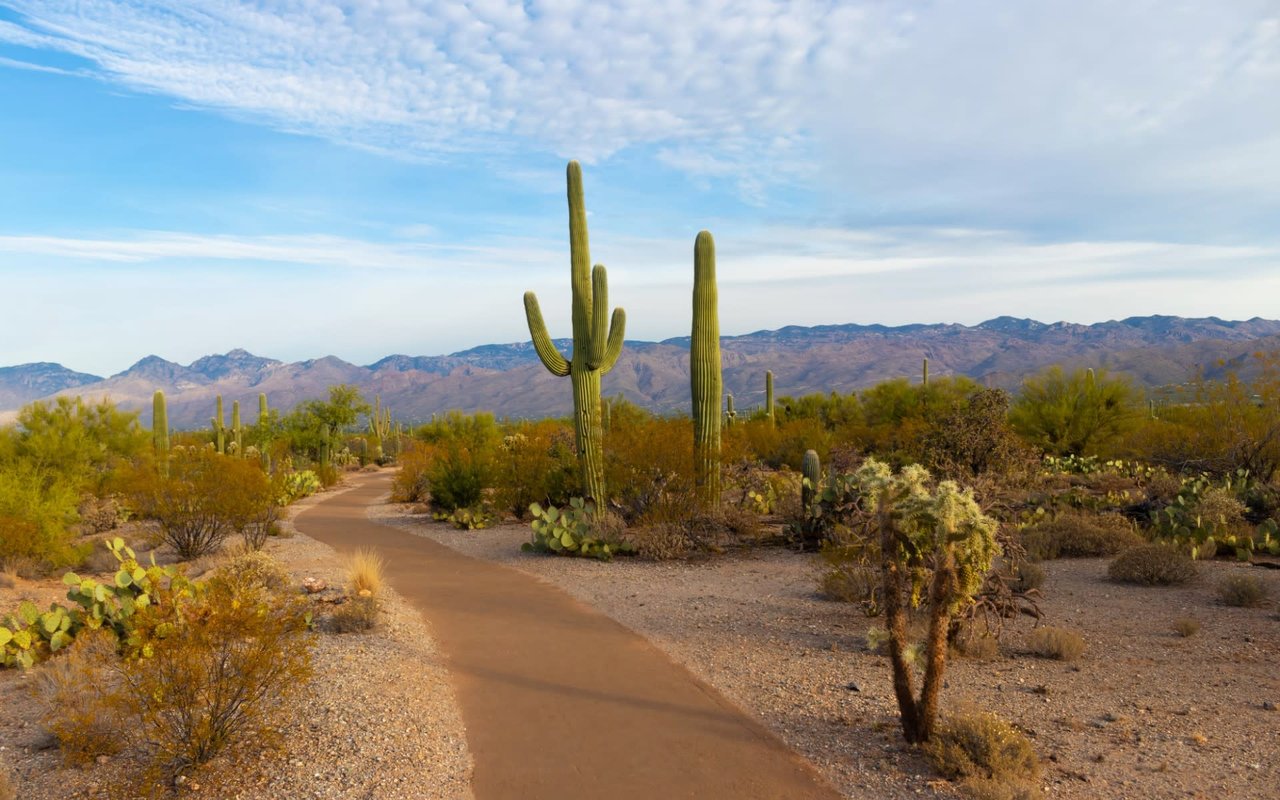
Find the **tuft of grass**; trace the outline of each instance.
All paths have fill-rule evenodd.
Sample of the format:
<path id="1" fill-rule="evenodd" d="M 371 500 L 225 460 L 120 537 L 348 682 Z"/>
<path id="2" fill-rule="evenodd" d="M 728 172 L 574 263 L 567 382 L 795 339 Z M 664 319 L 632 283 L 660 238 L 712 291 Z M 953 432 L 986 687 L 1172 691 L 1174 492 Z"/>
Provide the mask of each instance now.
<path id="1" fill-rule="evenodd" d="M 945 717 L 934 735 L 924 746 L 924 752 L 937 770 L 947 778 L 960 780 L 962 789 L 972 797 L 982 800 L 1002 800 L 1032 796 L 1040 770 L 1039 760 L 1031 743 L 1025 735 L 995 714 L 963 709 Z"/>
<path id="2" fill-rule="evenodd" d="M 1032 653 L 1040 657 L 1068 661 L 1074 660 L 1080 656 L 1086 648 L 1085 640 L 1075 632 L 1066 629 L 1053 627 L 1043 627 L 1033 630 L 1028 638 L 1028 647 Z"/>
<path id="3" fill-rule="evenodd" d="M 1016 572 L 1016 578 L 1010 587 L 1017 591 L 1024 592 L 1032 590 L 1037 590 L 1043 585 L 1046 578 L 1045 570 L 1039 565 L 1029 561 L 1025 561 L 1017 565 Z"/>
<path id="4" fill-rule="evenodd" d="M 1127 550 L 1111 563 L 1107 572 L 1111 578 L 1120 582 L 1144 585 L 1168 585 L 1183 584 L 1195 578 L 1198 572 L 1195 562 L 1185 553 L 1173 547 L 1162 544 L 1145 544 Z"/>
<path id="5" fill-rule="evenodd" d="M 998 639 L 988 626 L 978 621 L 970 621 L 962 625 L 952 644 L 956 653 L 962 657 L 980 661 L 991 661 L 1000 657 L 1000 648 Z"/>
<path id="6" fill-rule="evenodd" d="M 1223 579 L 1217 586 L 1217 593 L 1220 601 L 1227 606 L 1247 608 L 1257 608 L 1266 606 L 1269 598 L 1268 588 L 1256 577 L 1251 575 L 1233 575 Z"/>
<path id="7" fill-rule="evenodd" d="M 1196 619 L 1188 617 L 1180 617 L 1173 622 L 1173 631 L 1183 638 L 1188 638 L 1198 633 L 1201 627 L 1201 623 Z"/>
<path id="8" fill-rule="evenodd" d="M 351 593 L 359 598 L 368 598 L 377 596 L 382 590 L 384 583 L 383 572 L 384 562 L 381 556 L 374 550 L 362 548 L 351 554 L 347 564 L 348 577 Z"/>
<path id="9" fill-rule="evenodd" d="M 128 724 L 113 697 L 119 690 L 120 674 L 113 666 L 119 660 L 116 637 L 106 629 L 84 629 L 65 652 L 41 665 L 34 673 L 33 694 L 43 727 L 58 741 L 65 762 L 69 764 L 88 764 L 98 756 L 118 753 L 125 745 L 121 732 Z"/>
<path id="10" fill-rule="evenodd" d="M 338 606 L 334 612 L 330 615 L 328 627 L 331 631 L 338 633 L 355 633 L 369 631 L 376 627 L 380 610 L 380 604 L 373 596 L 365 595 L 357 595 Z"/>
<path id="11" fill-rule="evenodd" d="M 0 765 L 0 800 L 16 800 L 17 796 L 13 780 L 8 770 Z"/>

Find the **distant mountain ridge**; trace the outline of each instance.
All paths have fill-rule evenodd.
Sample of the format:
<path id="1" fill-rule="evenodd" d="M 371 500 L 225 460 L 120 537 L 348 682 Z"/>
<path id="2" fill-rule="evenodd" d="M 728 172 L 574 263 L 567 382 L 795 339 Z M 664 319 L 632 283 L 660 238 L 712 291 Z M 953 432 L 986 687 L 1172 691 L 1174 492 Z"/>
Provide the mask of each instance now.
<path id="1" fill-rule="evenodd" d="M 763 401 L 763 372 L 773 370 L 778 395 L 833 391 L 850 392 L 899 375 L 918 379 L 922 358 L 929 358 L 932 375 L 964 374 L 991 385 L 1013 388 L 1027 375 L 1051 364 L 1103 366 L 1147 385 L 1184 382 L 1198 366 L 1213 375 L 1220 360 L 1238 364 L 1254 350 L 1280 349 L 1280 321 L 1257 318 L 1242 321 L 1164 316 L 1136 317 L 1087 325 L 1065 322 L 1048 323 L 1005 316 L 970 326 L 951 324 L 790 326 L 721 338 L 725 387 L 745 410 Z M 109 379 L 81 373 L 48 362 L 0 368 L 0 411 L 11 419 L 14 411 L 30 401 L 62 394 L 109 397 L 123 407 L 142 411 L 144 424 L 149 424 L 150 398 L 157 388 L 168 393 L 170 422 L 177 427 L 207 426 L 216 393 L 241 402 L 247 422 L 256 417 L 256 394 L 266 393 L 273 408 L 286 410 L 303 400 L 324 396 L 327 387 L 340 382 L 358 385 L 367 396 L 379 395 L 398 417 L 413 422 L 447 409 L 488 410 L 504 416 L 531 417 L 566 414 L 571 400 L 570 382 L 554 378 L 543 369 L 530 342 L 483 345 L 447 355 L 431 356 L 390 355 L 363 367 L 332 356 L 292 363 L 260 357 L 239 348 L 182 365 L 151 354 Z M 686 410 L 689 402 L 688 336 L 656 342 L 628 341 L 615 370 L 604 378 L 602 390 L 662 412 Z M 573 342 L 560 338 L 555 345 L 568 354 Z"/>

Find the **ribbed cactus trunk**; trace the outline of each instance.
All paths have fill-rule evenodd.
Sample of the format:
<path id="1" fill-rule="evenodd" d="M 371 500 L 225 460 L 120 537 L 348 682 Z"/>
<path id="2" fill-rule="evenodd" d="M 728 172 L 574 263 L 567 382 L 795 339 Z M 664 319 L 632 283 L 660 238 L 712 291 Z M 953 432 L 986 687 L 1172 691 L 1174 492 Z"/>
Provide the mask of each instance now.
<path id="1" fill-rule="evenodd" d="M 222 396 L 217 394 L 215 406 L 216 407 L 215 416 L 212 420 L 212 424 L 217 452 L 221 453 L 225 453 L 226 439 L 224 421 L 224 410 Z"/>
<path id="2" fill-rule="evenodd" d="M 922 386 L 927 388 L 929 384 L 929 362 L 927 357 L 923 358 L 922 373 Z"/>
<path id="3" fill-rule="evenodd" d="M 153 423 L 152 427 L 153 443 L 155 454 L 161 475 L 167 478 L 169 474 L 169 465 L 170 443 L 167 416 L 166 398 L 162 391 L 157 390 L 153 396 Z"/>
<path id="4" fill-rule="evenodd" d="M 775 423 L 774 385 L 774 377 L 772 371 L 766 371 L 766 415 L 771 425 Z"/>
<path id="5" fill-rule="evenodd" d="M 318 455 L 318 459 L 321 466 L 327 466 L 330 462 L 331 437 L 330 426 L 326 423 L 321 425 L 320 432 L 320 445 Z"/>
<path id="6" fill-rule="evenodd" d="M 727 427 L 732 427 L 736 420 L 736 413 L 734 405 L 734 399 L 732 394 L 726 394 L 726 412 L 725 414 Z"/>
<path id="7" fill-rule="evenodd" d="M 233 401 L 232 408 L 232 427 L 231 425 L 232 437 L 236 456 L 243 457 L 243 430 L 241 425 L 240 408 L 239 401 Z"/>
<path id="8" fill-rule="evenodd" d="M 815 450 L 810 449 L 806 451 L 803 457 L 802 466 L 803 477 L 808 484 L 802 484 L 802 506 L 806 512 L 811 511 L 816 494 L 821 490 L 822 475 L 819 456 Z"/>
<path id="9" fill-rule="evenodd" d="M 270 474 L 271 470 L 270 441 L 266 438 L 268 430 L 266 426 L 269 421 L 269 410 L 268 399 L 266 393 L 260 393 L 258 399 L 259 410 L 258 421 L 259 428 L 263 433 L 264 438 L 260 443 L 260 453 L 261 465 L 264 472 Z"/>
<path id="10" fill-rule="evenodd" d="M 570 235 L 573 347 L 572 357 L 568 360 L 556 349 L 546 328 L 536 296 L 533 292 L 525 292 L 524 304 L 532 341 L 542 364 L 554 375 L 571 377 L 573 393 L 575 438 L 582 485 L 586 495 L 595 501 L 598 510 L 604 510 L 607 499 L 604 477 L 601 414 L 601 377 L 614 366 L 622 349 L 626 313 L 619 307 L 608 320 L 607 274 L 603 265 L 591 266 L 581 168 L 575 160 L 567 166 L 567 191 Z"/>
<path id="11" fill-rule="evenodd" d="M 721 492 L 721 397 L 723 392 L 718 317 L 718 300 L 714 241 L 710 232 L 702 231 L 697 235 L 694 251 L 694 273 L 693 306 L 690 363 L 692 410 L 694 429 L 695 485 L 698 496 L 706 504 L 713 507 L 719 504 Z"/>

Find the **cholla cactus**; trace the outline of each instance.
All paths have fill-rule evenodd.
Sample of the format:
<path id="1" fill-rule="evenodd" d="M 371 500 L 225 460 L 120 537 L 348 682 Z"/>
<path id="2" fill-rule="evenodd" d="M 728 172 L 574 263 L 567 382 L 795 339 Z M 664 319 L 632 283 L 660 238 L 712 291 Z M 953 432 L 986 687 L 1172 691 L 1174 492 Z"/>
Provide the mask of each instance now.
<path id="1" fill-rule="evenodd" d="M 542 363 L 553 375 L 571 377 L 573 393 L 575 438 L 583 488 L 599 509 L 606 508 L 601 417 L 601 377 L 612 369 L 622 351 L 626 313 L 618 307 L 608 320 L 607 272 L 602 264 L 591 267 L 581 168 L 575 160 L 567 166 L 567 189 L 570 235 L 573 347 L 571 357 L 567 359 L 558 351 L 546 329 L 536 295 L 531 291 L 524 294 L 525 311 L 533 345 Z"/>

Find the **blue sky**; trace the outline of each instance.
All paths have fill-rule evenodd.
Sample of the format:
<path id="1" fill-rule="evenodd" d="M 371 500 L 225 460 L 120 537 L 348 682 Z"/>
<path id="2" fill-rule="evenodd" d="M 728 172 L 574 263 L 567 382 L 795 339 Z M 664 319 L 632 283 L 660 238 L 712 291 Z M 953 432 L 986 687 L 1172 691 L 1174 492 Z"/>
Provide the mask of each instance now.
<path id="1" fill-rule="evenodd" d="M 235 347 L 289 360 L 332 354 L 363 364 L 393 352 L 431 354 L 526 337 L 520 293 L 535 288 L 554 335 L 568 335 L 568 263 L 563 171 L 567 158 L 584 161 L 594 259 L 609 266 L 613 302 L 627 307 L 630 339 L 687 335 L 693 236 L 704 227 L 717 236 L 724 334 L 792 324 L 974 322 L 1002 314 L 1086 322 L 1150 313 L 1280 318 L 1280 4 L 1265 2 L 773 2 L 758 0 L 618 4 L 588 0 L 330 2 L 326 1 L 16 2 L 0 4 L 0 277 L 10 299 L 0 320 L 0 365 L 50 359 L 87 372 L 114 373 L 149 352 L 182 362 Z"/>

